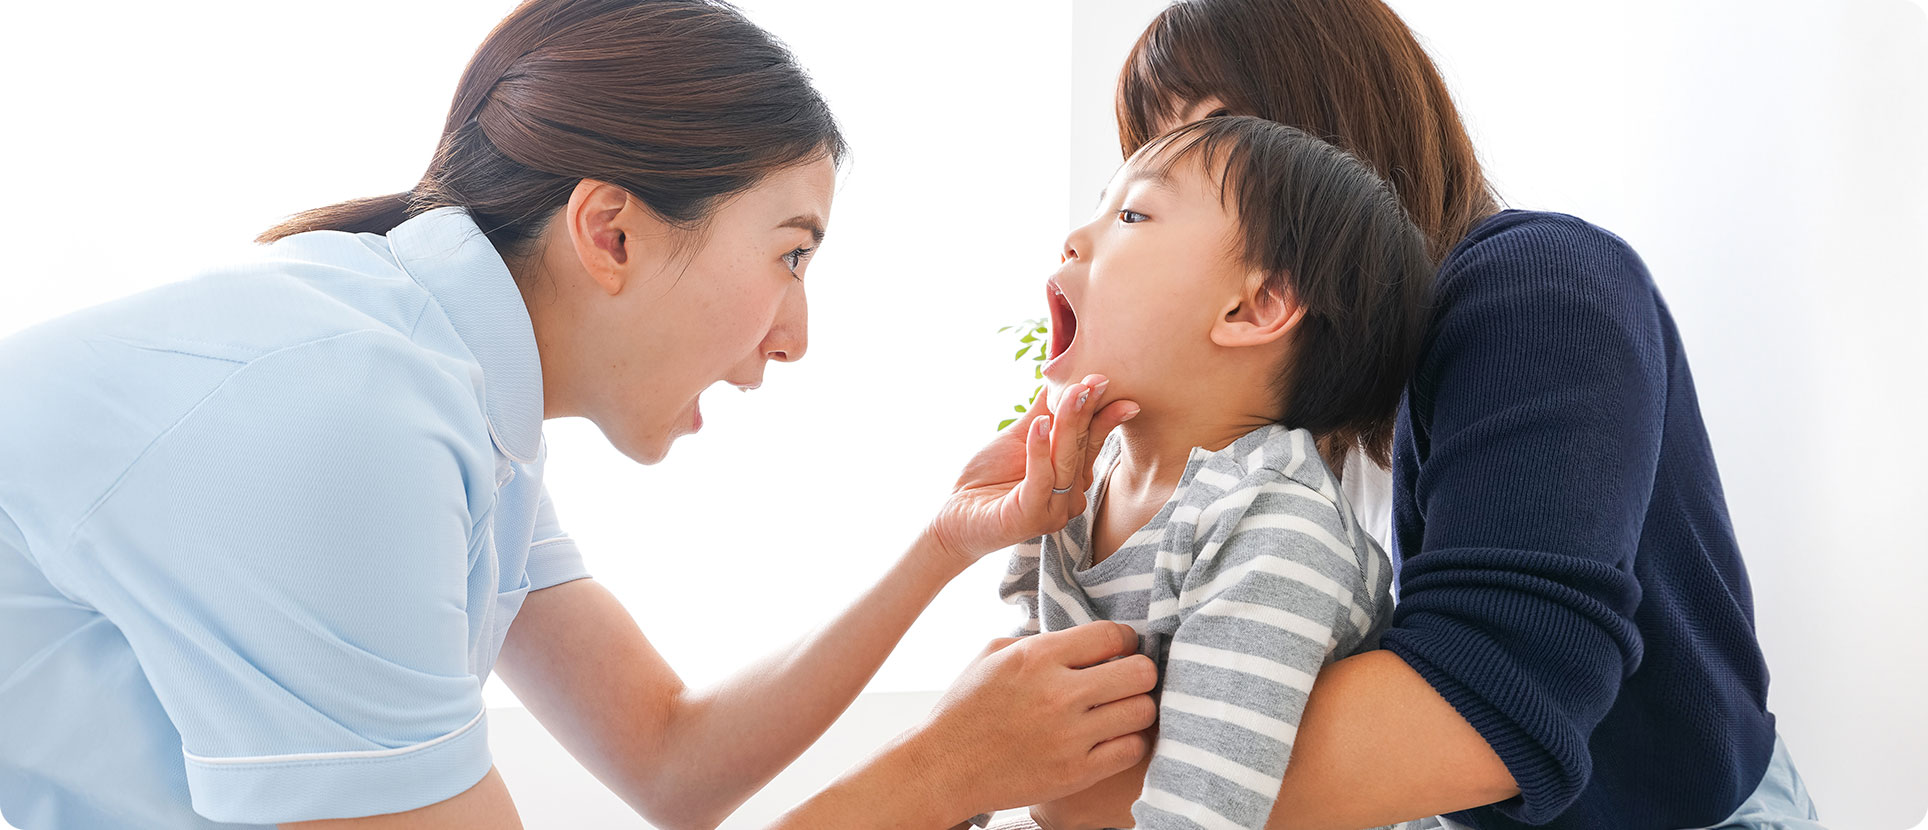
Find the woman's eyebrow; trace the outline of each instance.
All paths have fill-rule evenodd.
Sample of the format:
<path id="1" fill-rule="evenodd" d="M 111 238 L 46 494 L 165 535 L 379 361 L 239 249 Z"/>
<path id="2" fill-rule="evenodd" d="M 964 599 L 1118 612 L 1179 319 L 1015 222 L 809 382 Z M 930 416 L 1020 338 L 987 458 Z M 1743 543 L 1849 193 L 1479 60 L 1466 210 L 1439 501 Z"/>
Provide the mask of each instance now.
<path id="1" fill-rule="evenodd" d="M 809 231 L 813 239 L 813 244 L 820 244 L 825 237 L 825 222 L 818 216 L 807 214 L 801 214 L 783 221 L 775 227 L 780 228 L 794 228 Z"/>

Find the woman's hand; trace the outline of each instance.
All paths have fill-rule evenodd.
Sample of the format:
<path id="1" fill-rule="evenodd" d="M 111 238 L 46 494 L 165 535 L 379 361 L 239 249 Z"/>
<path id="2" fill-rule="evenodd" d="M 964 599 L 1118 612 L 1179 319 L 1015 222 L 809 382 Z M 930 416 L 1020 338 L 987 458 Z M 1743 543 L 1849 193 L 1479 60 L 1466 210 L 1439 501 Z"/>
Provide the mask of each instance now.
<path id="1" fill-rule="evenodd" d="M 1135 826 L 1131 808 L 1141 794 L 1152 755 L 1148 752 L 1138 763 L 1081 791 L 1033 806 L 1030 811 L 1033 821 L 1044 830 L 1101 830 L 1105 828 L 1129 828 Z M 1145 731 L 1147 744 L 1155 748 L 1157 729 Z"/>
<path id="2" fill-rule="evenodd" d="M 1136 652 L 1138 636 L 1129 626 L 1101 621 L 1062 631 L 996 641 L 952 687 L 909 741 L 927 780 L 944 803 L 955 803 L 960 816 L 1039 803 L 1085 789 L 1138 763 L 1150 751 L 1147 731 L 1158 713 L 1149 695 L 1158 674 L 1152 661 Z"/>
<path id="3" fill-rule="evenodd" d="M 1048 393 L 1041 393 L 1030 409 L 967 464 L 950 497 L 928 531 L 936 546 L 967 565 L 983 555 L 1060 529 L 1086 507 L 1085 493 L 1092 482 L 1094 461 L 1110 431 L 1139 413 L 1139 407 L 1130 401 L 1103 402 L 1108 379 L 1101 375 L 1091 375 L 1061 391 L 1055 408 L 1047 404 Z"/>

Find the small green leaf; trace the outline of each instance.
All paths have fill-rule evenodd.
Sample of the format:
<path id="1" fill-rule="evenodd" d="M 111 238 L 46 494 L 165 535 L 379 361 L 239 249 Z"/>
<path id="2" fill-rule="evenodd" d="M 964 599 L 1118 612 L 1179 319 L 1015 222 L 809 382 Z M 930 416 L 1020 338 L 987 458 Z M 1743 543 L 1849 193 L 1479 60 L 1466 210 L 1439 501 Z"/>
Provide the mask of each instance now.
<path id="1" fill-rule="evenodd" d="M 1043 380 L 1042 373 L 1042 369 L 1043 368 L 1039 367 L 1034 370 L 1034 379 L 1039 380 Z"/>
<path id="2" fill-rule="evenodd" d="M 1012 418 L 1003 421 L 998 424 L 997 428 L 998 432 L 1004 430 L 1018 419 Z"/>
<path id="3" fill-rule="evenodd" d="M 1038 339 L 1035 335 L 1028 334 L 1019 340 L 1022 343 L 1035 343 Z"/>
<path id="4" fill-rule="evenodd" d="M 1030 351 L 1032 347 L 1031 345 L 1026 345 L 1019 350 L 1014 357 L 1014 359 L 1022 358 L 1026 352 Z"/>

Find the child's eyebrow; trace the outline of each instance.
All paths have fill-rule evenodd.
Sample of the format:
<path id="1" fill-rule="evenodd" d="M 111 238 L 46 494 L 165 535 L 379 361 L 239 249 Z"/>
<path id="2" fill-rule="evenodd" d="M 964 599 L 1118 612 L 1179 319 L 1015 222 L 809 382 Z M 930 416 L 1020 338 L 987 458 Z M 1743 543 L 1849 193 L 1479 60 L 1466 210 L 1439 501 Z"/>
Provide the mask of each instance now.
<path id="1" fill-rule="evenodd" d="M 1136 170 L 1119 183 L 1121 189 L 1128 189 L 1130 185 L 1141 181 L 1148 182 L 1155 188 L 1171 190 L 1171 178 L 1167 170 L 1158 170 Z M 1109 185 L 1101 189 L 1097 202 L 1100 206 L 1105 203 L 1109 192 Z"/>

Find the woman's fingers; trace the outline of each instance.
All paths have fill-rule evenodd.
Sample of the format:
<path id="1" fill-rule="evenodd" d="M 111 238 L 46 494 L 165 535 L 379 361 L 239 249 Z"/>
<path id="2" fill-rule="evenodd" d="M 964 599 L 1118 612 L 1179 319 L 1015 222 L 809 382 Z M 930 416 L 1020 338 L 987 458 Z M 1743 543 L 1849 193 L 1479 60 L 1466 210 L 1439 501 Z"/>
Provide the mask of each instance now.
<path id="1" fill-rule="evenodd" d="M 1094 666 L 1117 657 L 1136 654 L 1138 646 L 1138 634 L 1130 626 L 1108 621 L 1095 621 L 1064 630 L 1035 635 L 1031 639 L 1030 647 L 1044 659 L 1055 664 L 1075 668 Z M 1155 682 L 1155 676 L 1144 682 L 1143 687 L 1127 694 L 1132 694 L 1149 691 Z M 1091 700 L 1086 705 L 1091 705 L 1099 701 Z"/>
<path id="2" fill-rule="evenodd" d="M 1054 489 L 1081 491 L 1082 469 L 1088 469 L 1091 463 L 1090 438 L 1093 414 L 1110 381 L 1100 375 L 1091 375 L 1065 389 L 1057 405 L 1053 435 Z"/>
<path id="3" fill-rule="evenodd" d="M 1089 458 L 1080 465 L 1078 490 L 1087 492 L 1093 483 L 1095 460 L 1113 430 L 1138 415 L 1140 410 L 1139 405 L 1131 401 L 1115 401 L 1105 404 L 1092 418 L 1088 442 Z"/>
<path id="4" fill-rule="evenodd" d="M 1055 393 L 1055 402 L 1040 396 L 1018 424 L 1030 423 L 1024 434 L 1024 477 L 1011 489 L 1005 515 L 1028 537 L 1058 530 L 1070 518 L 1084 511 L 1086 493 L 1093 479 L 1092 468 L 1096 454 L 1112 430 L 1138 412 L 1137 404 L 1125 400 L 1107 404 L 1101 399 L 1110 381 L 1103 375 L 1092 375 Z"/>
<path id="5" fill-rule="evenodd" d="M 1072 629 L 1027 637 L 1014 644 L 989 650 L 950 690 L 911 739 L 946 791 L 959 793 L 959 801 L 975 812 L 1045 802 L 1086 788 L 1135 762 L 1149 747 L 1141 733 L 1156 714 L 1148 695 L 1156 676 L 1145 659 L 1134 654 L 1138 638 L 1129 626 L 1099 621 Z M 956 763 L 960 757 L 979 755 L 1009 760 L 995 765 Z M 1105 662 L 1130 653 L 1128 660 Z"/>
<path id="6" fill-rule="evenodd" d="M 1019 509 L 1022 515 L 1031 515 L 1048 505 L 1053 495 L 1050 491 L 1055 486 L 1052 482 L 1054 476 L 1051 458 L 1051 433 L 1055 419 L 1049 415 L 1040 415 L 1035 418 L 1025 434 L 1025 460 L 1024 475 L 1016 490 Z"/>
<path id="7" fill-rule="evenodd" d="M 1086 705 L 1096 707 L 1146 693 L 1156 685 L 1158 675 L 1155 663 L 1143 654 L 1132 654 L 1126 657 L 1086 668 L 1084 676 L 1091 681 L 1082 689 L 1087 696 L 1083 701 Z"/>
<path id="8" fill-rule="evenodd" d="M 1107 770 L 1103 775 L 1107 777 L 1132 767 L 1151 752 L 1153 742 L 1151 737 L 1145 730 L 1107 739 L 1093 747 L 1088 756 L 1094 769 Z"/>
<path id="9" fill-rule="evenodd" d="M 1125 733 L 1135 733 L 1150 728 L 1157 720 L 1157 704 L 1145 693 L 1136 695 L 1094 707 L 1090 711 L 1093 716 L 1090 725 L 1095 730 L 1100 741 L 1107 740 Z"/>

